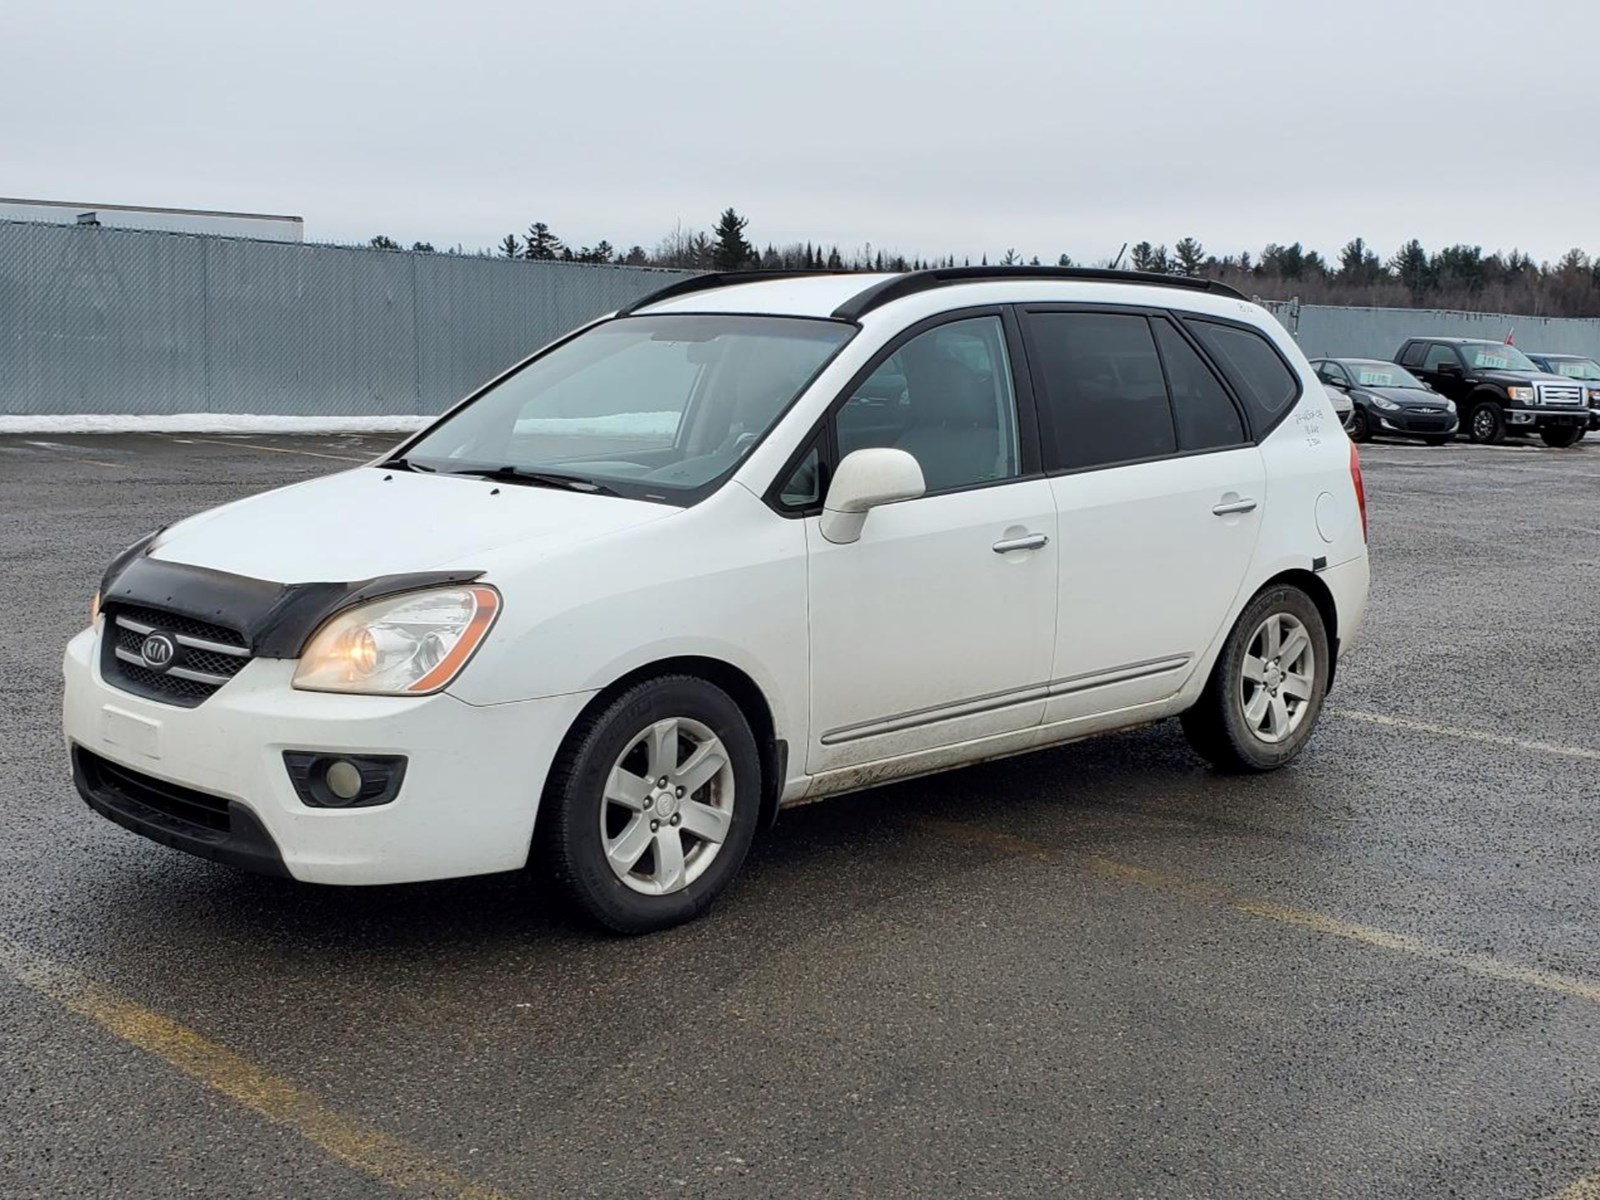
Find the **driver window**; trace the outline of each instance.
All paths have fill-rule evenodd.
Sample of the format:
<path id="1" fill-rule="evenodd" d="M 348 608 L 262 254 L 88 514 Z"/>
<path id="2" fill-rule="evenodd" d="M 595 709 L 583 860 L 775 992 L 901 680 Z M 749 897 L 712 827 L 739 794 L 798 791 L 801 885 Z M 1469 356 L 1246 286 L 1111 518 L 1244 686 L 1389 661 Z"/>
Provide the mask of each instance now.
<path id="1" fill-rule="evenodd" d="M 1428 349 L 1423 365 L 1423 370 L 1436 371 L 1444 364 L 1459 365 L 1459 360 L 1453 348 L 1447 345 L 1435 344 Z"/>
<path id="2" fill-rule="evenodd" d="M 1016 411 L 1003 327 L 999 317 L 988 316 L 952 322 L 924 332 L 903 345 L 869 376 L 834 416 L 839 457 L 862 448 L 889 447 L 908 451 L 921 466 L 929 493 L 1015 478 L 1020 474 Z"/>

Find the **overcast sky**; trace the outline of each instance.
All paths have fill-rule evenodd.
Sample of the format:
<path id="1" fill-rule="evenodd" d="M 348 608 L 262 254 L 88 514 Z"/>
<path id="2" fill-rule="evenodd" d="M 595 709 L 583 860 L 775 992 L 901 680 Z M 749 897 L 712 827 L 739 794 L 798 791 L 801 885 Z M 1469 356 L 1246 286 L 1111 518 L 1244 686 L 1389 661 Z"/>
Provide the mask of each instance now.
<path id="1" fill-rule="evenodd" d="M 1432 248 L 1460 241 L 1554 257 L 1575 245 L 1600 253 L 1600 4 L 1590 0 L 1331 0 L 764 0 L 355 2 L 351 0 L 0 0 L 0 195 L 301 214 L 310 240 L 364 240 L 375 233 L 476 250 L 542 219 L 570 243 L 655 244 L 675 223 L 708 228 L 727 204 L 748 215 L 755 243 L 812 239 L 926 255 L 1019 252 L 1093 262 L 1138 239 L 1170 243 L 1192 234 L 1216 255 L 1299 239 L 1329 255 L 1358 234 L 1385 255 L 1413 235 Z"/>

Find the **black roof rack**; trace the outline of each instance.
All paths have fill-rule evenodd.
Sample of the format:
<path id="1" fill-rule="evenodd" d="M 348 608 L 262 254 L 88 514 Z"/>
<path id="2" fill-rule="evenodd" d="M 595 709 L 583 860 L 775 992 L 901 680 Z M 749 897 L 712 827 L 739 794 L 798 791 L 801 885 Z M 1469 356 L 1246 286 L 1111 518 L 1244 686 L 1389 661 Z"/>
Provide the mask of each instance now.
<path id="1" fill-rule="evenodd" d="M 793 278 L 835 275 L 849 273 L 837 271 L 792 269 L 788 270 L 769 270 L 703 274 L 680 280 L 636 299 L 618 311 L 618 316 L 627 316 L 648 305 L 687 294 L 741 284 Z"/>
<path id="2" fill-rule="evenodd" d="M 901 274 L 866 289 L 835 309 L 832 316 L 839 319 L 856 320 L 874 309 L 901 298 L 939 287 L 967 282 L 1010 279 L 1047 279 L 1127 283 L 1188 289 L 1241 299 L 1247 299 L 1235 289 L 1217 281 L 1124 270 L 1037 266 L 979 266 L 927 270 Z"/>

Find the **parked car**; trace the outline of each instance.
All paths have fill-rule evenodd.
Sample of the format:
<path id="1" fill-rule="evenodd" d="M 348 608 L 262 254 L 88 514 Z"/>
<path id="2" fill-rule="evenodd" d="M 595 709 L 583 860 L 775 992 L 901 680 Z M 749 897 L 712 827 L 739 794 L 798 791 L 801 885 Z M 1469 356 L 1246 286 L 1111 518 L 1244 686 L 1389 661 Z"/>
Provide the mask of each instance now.
<path id="1" fill-rule="evenodd" d="M 1360 630 L 1368 588 L 1365 509 L 1358 461 L 1307 361 L 1273 317 L 1224 286 L 1117 272 L 978 268 L 891 275 L 711 276 L 680 282 L 572 333 L 517 365 L 379 461 L 216 508 L 140 539 L 108 567 L 90 627 L 66 648 L 64 725 L 79 791 L 97 812 L 160 843 L 262 871 L 329 885 L 395 883 L 540 866 L 590 917 L 619 932 L 657 929 L 698 915 L 730 884 L 754 838 L 780 807 L 1178 715 L 1194 749 L 1226 770 L 1269 771 L 1293 759 L 1309 738 L 1340 657 Z"/>
<path id="2" fill-rule="evenodd" d="M 1374 433 L 1419 438 L 1431 445 L 1441 445 L 1453 439 L 1459 422 L 1454 403 L 1434 391 L 1396 363 L 1366 359 L 1313 359 L 1313 367 L 1328 386 L 1346 396 L 1353 407 L 1347 428 L 1353 441 L 1367 441 Z"/>
<path id="3" fill-rule="evenodd" d="M 1527 352 L 1529 359 L 1547 373 L 1583 382 L 1587 390 L 1587 402 L 1590 410 L 1589 431 L 1600 431 L 1600 364 L 1591 358 L 1578 355 Z"/>
<path id="4" fill-rule="evenodd" d="M 1551 447 L 1569 447 L 1582 438 L 1588 426 L 1587 389 L 1580 382 L 1544 372 L 1516 347 L 1495 341 L 1448 337 L 1409 338 L 1394 357 L 1396 361 L 1456 404 L 1471 441 L 1500 444 L 1507 436 L 1537 433 Z"/>

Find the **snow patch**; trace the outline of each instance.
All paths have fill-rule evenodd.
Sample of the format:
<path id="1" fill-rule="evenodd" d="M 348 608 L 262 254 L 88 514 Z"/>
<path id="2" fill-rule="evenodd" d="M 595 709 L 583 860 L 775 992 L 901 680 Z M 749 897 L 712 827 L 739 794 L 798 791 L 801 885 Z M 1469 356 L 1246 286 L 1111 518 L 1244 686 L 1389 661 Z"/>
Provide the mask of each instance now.
<path id="1" fill-rule="evenodd" d="M 159 415 L 82 414 L 76 415 L 0 415 L 0 434 L 236 433 L 249 434 L 277 433 L 296 434 L 413 432 L 437 418 L 417 415 L 364 416 L 303 416 L 240 414 L 188 413 Z"/>

